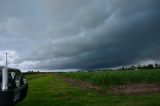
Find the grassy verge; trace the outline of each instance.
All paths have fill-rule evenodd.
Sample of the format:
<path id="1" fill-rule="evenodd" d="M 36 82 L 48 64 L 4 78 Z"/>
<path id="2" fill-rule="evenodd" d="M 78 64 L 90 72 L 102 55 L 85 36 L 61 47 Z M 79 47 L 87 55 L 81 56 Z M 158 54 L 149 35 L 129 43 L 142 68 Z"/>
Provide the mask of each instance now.
<path id="1" fill-rule="evenodd" d="M 136 83 L 151 83 L 160 84 L 160 70 L 140 70 L 136 71 L 115 71 L 99 72 L 81 72 L 73 73 L 75 72 L 69 73 L 64 73 L 63 76 L 70 78 L 81 80 L 87 81 L 93 84 L 101 86 L 109 86 L 120 85 Z"/>
<path id="2" fill-rule="evenodd" d="M 49 75 L 44 74 L 46 75 L 30 75 L 26 77 L 29 79 L 29 91 L 27 96 L 25 100 L 17 104 L 16 106 L 160 106 L 160 93 L 155 93 L 153 94 L 128 96 L 129 95 L 123 96 L 101 95 L 97 93 L 96 92 L 83 90 L 75 87 L 73 87 L 67 84 L 62 80 L 58 78 L 57 79 L 55 75 L 47 74 Z"/>

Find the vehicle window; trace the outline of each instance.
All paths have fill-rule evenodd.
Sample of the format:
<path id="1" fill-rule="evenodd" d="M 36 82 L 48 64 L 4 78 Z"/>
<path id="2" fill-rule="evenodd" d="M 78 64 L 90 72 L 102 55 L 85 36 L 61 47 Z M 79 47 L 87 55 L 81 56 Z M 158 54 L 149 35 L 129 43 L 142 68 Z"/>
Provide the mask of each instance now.
<path id="1" fill-rule="evenodd" d="M 16 87 L 22 86 L 21 85 L 22 76 L 21 73 L 17 71 L 16 73 L 15 71 L 15 79 Z"/>
<path id="2" fill-rule="evenodd" d="M 16 72 L 16 78 L 17 80 L 21 80 L 21 73 L 20 72 Z"/>
<path id="3" fill-rule="evenodd" d="M 14 75 L 12 74 L 16 72 L 9 72 L 8 75 L 9 73 L 8 78 L 8 88 L 11 89 L 16 88 L 15 77 L 16 76 L 12 76 Z"/>

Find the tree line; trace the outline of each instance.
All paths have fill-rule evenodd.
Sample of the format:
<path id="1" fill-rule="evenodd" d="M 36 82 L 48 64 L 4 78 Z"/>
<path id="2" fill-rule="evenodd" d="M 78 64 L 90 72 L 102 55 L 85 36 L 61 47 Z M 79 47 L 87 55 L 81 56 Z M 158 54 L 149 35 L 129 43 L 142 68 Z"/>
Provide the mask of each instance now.
<path id="1" fill-rule="evenodd" d="M 145 69 L 160 69 L 160 64 L 156 64 L 158 63 L 154 64 L 142 65 L 135 66 L 133 65 L 129 67 L 123 67 L 119 69 L 121 70 L 132 70 Z"/>

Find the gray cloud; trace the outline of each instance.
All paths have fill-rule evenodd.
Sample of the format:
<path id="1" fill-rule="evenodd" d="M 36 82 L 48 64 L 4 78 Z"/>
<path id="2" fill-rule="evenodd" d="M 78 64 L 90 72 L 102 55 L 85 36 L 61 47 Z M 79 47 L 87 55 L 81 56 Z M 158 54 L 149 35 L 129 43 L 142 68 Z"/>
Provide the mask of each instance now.
<path id="1" fill-rule="evenodd" d="M 160 49 L 159 44 L 160 46 L 160 29 L 159 31 L 160 25 L 160 0 L 136 0 L 132 1 L 126 0 L 102 0 L 100 1 L 94 0 L 44 0 L 46 1 L 41 0 L 38 2 L 36 2 L 36 9 L 34 8 L 36 15 L 33 19 L 38 18 L 35 21 L 30 19 L 26 22 L 33 22 L 31 25 L 33 29 L 29 36 L 30 40 L 30 43 L 35 45 L 26 46 L 28 51 L 23 56 L 21 53 L 21 58 L 16 62 L 21 63 L 29 63 L 27 61 L 37 67 L 45 69 L 81 69 L 102 68 L 111 67 L 141 63 L 141 62 L 149 60 L 160 61 L 160 54 L 159 56 Z"/>

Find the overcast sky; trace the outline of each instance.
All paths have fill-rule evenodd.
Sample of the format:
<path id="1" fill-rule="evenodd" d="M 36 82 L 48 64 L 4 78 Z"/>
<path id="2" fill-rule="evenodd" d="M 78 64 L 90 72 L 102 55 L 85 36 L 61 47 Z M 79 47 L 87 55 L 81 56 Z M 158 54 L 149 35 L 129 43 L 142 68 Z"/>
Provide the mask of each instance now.
<path id="1" fill-rule="evenodd" d="M 59 69 L 90 69 L 114 67 L 136 64 L 141 64 L 160 63 L 160 0 L 0 0 L 0 65 L 4 65 L 4 52 L 9 52 L 9 65 L 13 67 L 18 67 L 24 69 L 52 69 L 50 70 Z"/>

